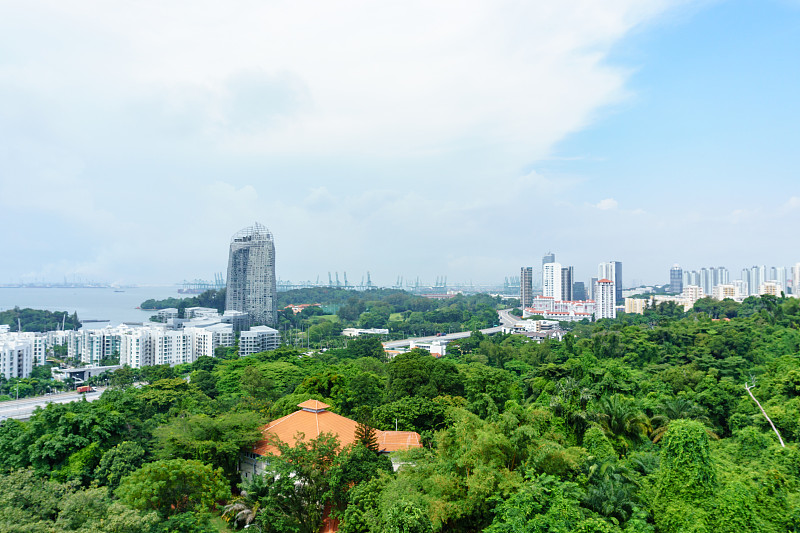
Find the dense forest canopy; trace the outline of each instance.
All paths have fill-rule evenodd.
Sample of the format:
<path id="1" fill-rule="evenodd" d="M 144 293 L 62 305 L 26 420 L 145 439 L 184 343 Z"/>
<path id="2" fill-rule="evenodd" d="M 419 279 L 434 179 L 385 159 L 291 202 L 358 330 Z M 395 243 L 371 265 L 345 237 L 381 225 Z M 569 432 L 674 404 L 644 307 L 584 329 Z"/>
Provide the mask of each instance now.
<path id="1" fill-rule="evenodd" d="M 0 311 L 0 324 L 10 325 L 10 331 L 17 331 L 20 323 L 24 332 L 42 332 L 59 330 L 63 329 L 68 330 L 79 329 L 82 325 L 78 318 L 77 313 L 70 314 L 65 311 L 51 311 L 26 308 L 22 309 L 17 307 L 4 311 Z"/>
<path id="2" fill-rule="evenodd" d="M 563 341 L 532 342 L 523 336 L 476 334 L 448 346 L 448 356 L 437 359 L 418 349 L 387 360 L 376 338 L 352 339 L 343 347 L 307 355 L 290 347 L 239 358 L 234 350 L 179 367 L 124 368 L 111 376 L 112 388 L 95 401 L 48 405 L 25 423 L 7 419 L 0 428 L 0 531 L 230 531 L 252 524 L 262 531 L 317 532 L 326 511 L 339 518 L 342 532 L 685 532 L 800 532 L 800 300 L 762 297 L 739 304 L 702 302 L 688 314 L 670 304 L 613 320 L 575 325 Z M 239 450 L 258 440 L 260 424 L 289 414 L 310 397 L 324 402 L 341 415 L 368 421 L 374 428 L 418 431 L 425 447 L 405 454 L 398 472 L 362 443 L 343 448 L 335 436 L 324 434 L 297 447 L 285 442 L 280 457 L 271 459 L 265 474 L 241 484 L 236 469 Z M 782 446 L 764 415 L 745 389 L 746 383 L 786 443 Z M 437 312 L 455 303 L 435 307 L 414 312 Z"/>

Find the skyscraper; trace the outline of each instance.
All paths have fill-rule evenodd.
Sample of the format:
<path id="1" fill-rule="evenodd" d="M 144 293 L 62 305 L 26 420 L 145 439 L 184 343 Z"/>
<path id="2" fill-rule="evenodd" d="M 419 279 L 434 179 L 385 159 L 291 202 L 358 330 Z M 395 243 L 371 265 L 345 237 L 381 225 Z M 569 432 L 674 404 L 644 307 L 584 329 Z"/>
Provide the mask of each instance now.
<path id="1" fill-rule="evenodd" d="M 562 273 L 562 268 L 560 263 L 553 262 L 543 265 L 542 281 L 543 291 L 543 296 L 552 298 L 558 301 L 562 300 L 562 293 L 561 295 L 562 283 L 561 279 Z"/>
<path id="2" fill-rule="evenodd" d="M 520 304 L 523 308 L 531 306 L 533 299 L 533 271 L 532 267 L 521 267 L 520 286 Z"/>
<path id="3" fill-rule="evenodd" d="M 792 284 L 793 294 L 797 297 L 800 293 L 800 263 L 796 263 L 792 269 L 792 278 L 793 286 Z"/>
<path id="4" fill-rule="evenodd" d="M 596 282 L 595 295 L 595 319 L 598 320 L 606 318 L 616 318 L 615 295 L 614 281 L 607 279 L 600 279 Z"/>
<path id="5" fill-rule="evenodd" d="M 675 294 L 680 294 L 683 289 L 683 272 L 681 268 L 677 263 L 670 269 L 670 293 Z"/>
<path id="6" fill-rule="evenodd" d="M 556 261 L 555 254 L 551 252 L 549 252 L 543 256 L 542 261 L 542 266 L 543 266 L 548 263 L 555 263 Z"/>
<path id="7" fill-rule="evenodd" d="M 272 234 L 261 224 L 255 222 L 254 226 L 243 228 L 231 238 L 227 277 L 226 310 L 234 310 L 248 313 L 254 324 L 274 325 L 277 320 L 277 297 L 275 267 L 275 248 Z"/>
<path id="8" fill-rule="evenodd" d="M 618 261 L 612 261 L 610 262 L 600 263 L 598 267 L 598 279 L 606 279 L 615 283 L 615 301 L 620 304 L 623 300 L 622 293 L 622 263 Z"/>
<path id="9" fill-rule="evenodd" d="M 574 267 L 571 266 L 567 267 L 562 267 L 561 272 L 561 299 L 565 301 L 570 301 L 574 300 L 573 293 L 573 279 Z"/>
<path id="10" fill-rule="evenodd" d="M 579 301 L 589 300 L 589 297 L 584 282 L 575 281 L 573 284 L 573 299 Z"/>

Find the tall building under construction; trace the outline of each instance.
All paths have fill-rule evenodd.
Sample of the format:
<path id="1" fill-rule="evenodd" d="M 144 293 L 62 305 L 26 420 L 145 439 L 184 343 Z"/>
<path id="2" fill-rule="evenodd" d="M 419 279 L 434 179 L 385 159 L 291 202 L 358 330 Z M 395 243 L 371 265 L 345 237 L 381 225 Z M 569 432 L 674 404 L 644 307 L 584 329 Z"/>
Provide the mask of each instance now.
<path id="1" fill-rule="evenodd" d="M 272 234 L 262 224 L 256 223 L 252 226 L 244 228 L 235 234 L 231 240 L 227 276 L 226 309 L 248 313 L 253 324 L 275 325 L 277 318 L 277 297 L 275 267 L 275 248 Z"/>

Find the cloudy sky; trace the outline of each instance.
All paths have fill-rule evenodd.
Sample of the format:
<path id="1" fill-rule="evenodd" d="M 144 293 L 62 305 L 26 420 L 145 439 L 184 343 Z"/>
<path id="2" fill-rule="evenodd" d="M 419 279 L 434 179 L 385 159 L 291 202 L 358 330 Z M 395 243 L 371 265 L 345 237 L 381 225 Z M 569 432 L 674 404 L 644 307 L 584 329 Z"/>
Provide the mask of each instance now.
<path id="1" fill-rule="evenodd" d="M 453 281 L 500 282 L 551 249 L 562 263 L 575 264 L 577 280 L 590 278 L 600 260 L 623 260 L 626 281 L 665 282 L 674 261 L 689 269 L 709 265 L 790 265 L 800 260 L 797 235 L 800 222 L 800 3 L 788 0 L 751 1 L 581 0 L 419 2 L 317 1 L 170 1 L 6 0 L 0 3 L 0 222 L 3 228 L 0 282 L 82 278 L 109 282 L 156 283 L 211 276 L 225 269 L 230 235 L 258 220 L 275 234 L 279 278 L 295 281 L 327 277 L 327 271 L 347 271 L 351 283 L 370 271 L 376 283 L 392 284 L 399 275 L 431 282 L 441 274 Z"/>

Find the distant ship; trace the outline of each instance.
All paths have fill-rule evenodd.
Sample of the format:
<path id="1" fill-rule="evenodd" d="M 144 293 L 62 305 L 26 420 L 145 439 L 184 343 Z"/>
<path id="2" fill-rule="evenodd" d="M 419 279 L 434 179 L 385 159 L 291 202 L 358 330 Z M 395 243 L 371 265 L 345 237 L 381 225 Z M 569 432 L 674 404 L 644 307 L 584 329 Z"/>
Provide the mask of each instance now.
<path id="1" fill-rule="evenodd" d="M 120 293 L 125 292 L 124 290 L 114 290 L 115 293 Z"/>

